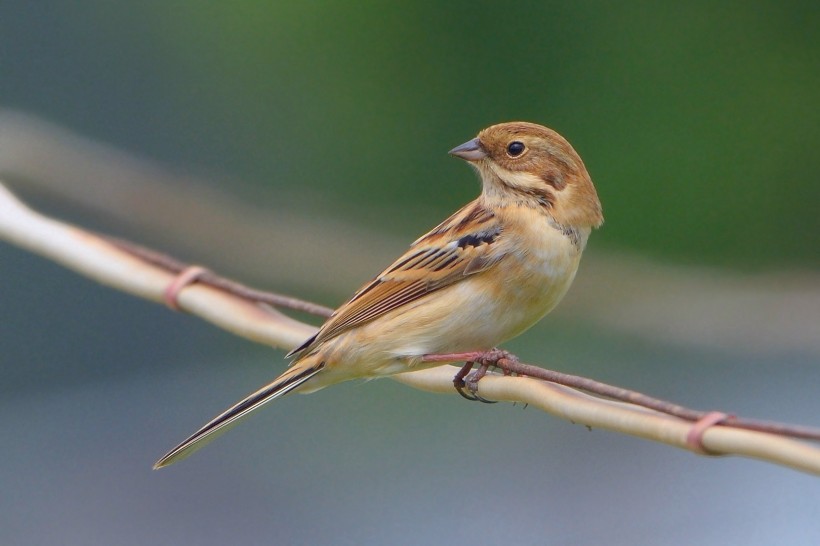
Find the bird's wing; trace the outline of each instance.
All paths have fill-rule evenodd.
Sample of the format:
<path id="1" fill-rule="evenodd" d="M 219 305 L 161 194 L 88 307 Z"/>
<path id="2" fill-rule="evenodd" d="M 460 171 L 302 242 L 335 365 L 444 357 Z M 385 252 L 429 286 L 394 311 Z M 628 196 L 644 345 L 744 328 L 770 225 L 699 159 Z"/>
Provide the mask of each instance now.
<path id="1" fill-rule="evenodd" d="M 498 242 L 503 230 L 495 215 L 477 200 L 459 210 L 435 228 L 414 242 L 405 254 L 399 258 L 372 281 L 363 287 L 346 303 L 336 310 L 315 335 L 288 355 L 306 354 L 318 344 L 375 319 L 387 313 L 436 291 L 489 268 L 504 258 L 505 254 Z"/>

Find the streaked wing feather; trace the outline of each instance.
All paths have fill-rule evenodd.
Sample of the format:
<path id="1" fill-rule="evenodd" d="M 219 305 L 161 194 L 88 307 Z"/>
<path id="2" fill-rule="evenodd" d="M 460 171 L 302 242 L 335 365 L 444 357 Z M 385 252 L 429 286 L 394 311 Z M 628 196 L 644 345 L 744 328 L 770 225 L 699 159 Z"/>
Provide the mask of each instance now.
<path id="1" fill-rule="evenodd" d="M 290 354 L 306 353 L 318 344 L 351 329 L 362 325 L 402 306 L 415 301 L 431 293 L 491 267 L 505 256 L 498 242 L 502 230 L 497 218 L 476 200 L 458 211 L 438 226 L 414 242 L 408 251 L 372 281 L 363 287 L 345 304 L 338 309 L 321 328 L 318 333 Z"/>

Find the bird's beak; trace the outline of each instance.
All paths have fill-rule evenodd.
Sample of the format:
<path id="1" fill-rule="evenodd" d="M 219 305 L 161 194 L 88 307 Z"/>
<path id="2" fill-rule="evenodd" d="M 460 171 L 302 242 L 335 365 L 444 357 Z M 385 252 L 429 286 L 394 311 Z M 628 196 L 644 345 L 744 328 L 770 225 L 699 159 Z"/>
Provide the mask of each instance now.
<path id="1" fill-rule="evenodd" d="M 488 156 L 482 147 L 478 137 L 471 140 L 450 150 L 449 154 L 467 161 L 477 161 Z"/>

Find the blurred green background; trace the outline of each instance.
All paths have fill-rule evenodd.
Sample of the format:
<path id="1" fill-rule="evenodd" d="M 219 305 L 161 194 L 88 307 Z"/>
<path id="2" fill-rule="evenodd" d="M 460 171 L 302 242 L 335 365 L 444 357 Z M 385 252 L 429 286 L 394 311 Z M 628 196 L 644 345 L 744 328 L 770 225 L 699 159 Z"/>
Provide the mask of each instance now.
<path id="1" fill-rule="evenodd" d="M 475 186 L 463 183 L 465 169 L 444 152 L 493 122 L 521 119 L 544 123 L 563 133 L 584 156 L 604 202 L 608 225 L 596 238 L 598 244 L 640 250 L 670 260 L 737 266 L 818 265 L 820 257 L 817 247 L 820 156 L 815 150 L 820 139 L 818 10 L 816 2 L 691 4 L 687 7 L 649 3 L 527 3 L 514 6 L 473 3 L 428 3 L 224 2 L 120 2 L 42 3 L 23 9 L 8 1 L 3 9 L 3 97 L 5 104 L 35 112 L 83 133 L 169 163 L 228 173 L 275 196 L 284 188 L 309 189 L 309 195 L 321 195 L 343 218 L 356 213 L 378 226 L 405 236 L 415 217 L 429 210 L 429 219 L 438 219 L 475 193 Z"/>
<path id="2" fill-rule="evenodd" d="M 474 174 L 445 153 L 491 123 L 519 119 L 545 124 L 563 133 L 583 157 L 603 201 L 606 224 L 592 237 L 574 299 L 511 347 L 532 361 L 591 375 L 699 407 L 720 406 L 761 417 L 816 422 L 817 345 L 775 343 L 752 333 L 710 343 L 695 329 L 634 327 L 627 335 L 614 325 L 646 316 L 645 324 L 666 325 L 638 305 L 609 309 L 605 295 L 626 289 L 614 281 L 614 263 L 658 263 L 665 281 L 646 300 L 667 316 L 688 312 L 696 326 L 718 318 L 697 315 L 701 276 L 719 278 L 715 294 L 736 293 L 721 322 L 753 318 L 755 328 L 785 331 L 789 315 L 817 317 L 820 204 L 820 9 L 817 2 L 631 3 L 583 2 L 495 3 L 467 2 L 4 2 L 0 3 L 0 108 L 23 112 L 161 165 L 271 215 L 293 214 L 318 225 L 350 226 L 351 232 L 314 251 L 324 284 L 298 274 L 301 260 L 283 258 L 277 274 L 229 259 L 234 246 L 251 253 L 277 254 L 263 233 L 251 242 L 201 238 L 210 251 L 178 234 L 157 234 L 124 208 L 115 219 L 28 189 L 36 167 L 0 161 L 0 175 L 22 194 L 61 217 L 165 248 L 253 281 L 336 305 L 363 281 L 411 241 L 478 193 Z M 147 303 L 112 293 L 4 244 L 0 249 L 4 318 L 0 327 L 0 486 L 0 543 L 311 544 L 511 543 L 716 544 L 811 544 L 820 539 L 820 481 L 788 471 L 737 459 L 709 460 L 601 432 L 593 434 L 530 410 L 484 407 L 410 391 L 389 381 L 340 387 L 309 397 L 289 398 L 179 467 L 151 474 L 150 462 L 214 413 L 281 370 L 280 357 Z M 372 249 L 372 263 L 330 258 L 350 247 Z M 668 286 L 682 286 L 678 300 L 663 299 Z M 820 327 L 804 319 L 801 331 L 820 334 Z M 779 290 L 770 300 L 756 299 L 763 288 Z"/>

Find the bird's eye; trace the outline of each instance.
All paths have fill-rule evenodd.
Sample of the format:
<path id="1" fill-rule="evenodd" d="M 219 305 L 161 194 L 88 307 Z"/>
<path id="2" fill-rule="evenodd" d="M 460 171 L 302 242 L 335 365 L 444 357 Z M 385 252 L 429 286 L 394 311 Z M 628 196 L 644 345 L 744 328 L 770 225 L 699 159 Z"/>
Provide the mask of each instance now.
<path id="1" fill-rule="evenodd" d="M 525 151 L 526 147 L 522 142 L 518 141 L 514 141 L 507 145 L 507 152 L 510 157 L 517 157 L 521 155 Z"/>

